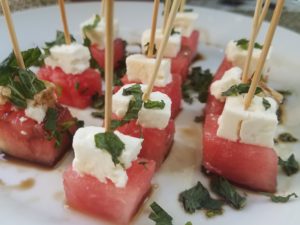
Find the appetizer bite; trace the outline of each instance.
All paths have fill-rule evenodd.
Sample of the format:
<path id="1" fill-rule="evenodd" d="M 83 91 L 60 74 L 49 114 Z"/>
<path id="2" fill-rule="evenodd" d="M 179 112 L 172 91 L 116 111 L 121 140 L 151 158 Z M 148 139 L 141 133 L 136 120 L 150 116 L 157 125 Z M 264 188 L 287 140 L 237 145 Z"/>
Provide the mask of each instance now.
<path id="1" fill-rule="evenodd" d="M 99 217 L 115 224 L 128 224 L 150 191 L 151 187 L 151 182 L 155 169 L 155 162 L 151 160 L 141 159 L 138 156 L 141 150 L 143 139 L 139 137 L 133 137 L 111 129 L 112 94 L 113 72 L 113 38 L 108 31 L 112 29 L 113 21 L 113 1 L 107 1 L 106 8 L 106 48 L 105 57 L 107 61 L 105 68 L 106 88 L 105 96 L 106 100 L 105 109 L 105 128 L 99 127 L 87 127 L 79 129 L 74 136 L 73 146 L 75 155 L 72 165 L 63 173 L 63 181 L 67 203 L 72 207 Z"/>
<path id="2" fill-rule="evenodd" d="M 91 105 L 93 97 L 102 95 L 101 76 L 99 72 L 93 68 L 91 68 L 91 55 L 89 49 L 85 46 L 76 42 L 69 33 L 67 25 L 67 20 L 63 24 L 65 33 L 57 32 L 56 41 L 46 43 L 44 59 L 44 66 L 42 66 L 38 72 L 38 77 L 43 80 L 49 81 L 55 84 L 57 88 L 58 101 L 63 104 L 83 109 Z M 63 20 L 66 20 L 66 16 L 62 16 Z M 64 8 L 60 11 L 65 14 Z"/>
<path id="3" fill-rule="evenodd" d="M 276 192 L 276 184 L 278 157 L 273 149 L 275 132 L 278 122 L 276 112 L 281 99 L 273 92 L 267 91 L 271 88 L 265 89 L 266 84 L 262 83 L 261 76 L 265 62 L 267 58 L 271 43 L 279 17 L 278 12 L 282 10 L 277 7 L 268 32 L 266 40 L 263 46 L 254 43 L 258 27 L 254 27 L 250 41 L 242 40 L 246 43 L 246 47 L 239 46 L 239 42 L 230 42 L 229 46 L 233 46 L 236 55 L 232 61 L 225 59 L 220 67 L 210 88 L 210 94 L 205 111 L 206 115 L 204 126 L 203 145 L 203 165 L 210 171 L 219 174 L 236 183 L 255 190 L 270 192 Z M 242 69 L 232 65 L 245 65 Z M 230 52 L 227 51 L 226 58 L 230 58 Z M 255 70 L 254 76 L 248 76 L 252 74 Z M 250 51 L 245 53 L 243 49 Z"/>

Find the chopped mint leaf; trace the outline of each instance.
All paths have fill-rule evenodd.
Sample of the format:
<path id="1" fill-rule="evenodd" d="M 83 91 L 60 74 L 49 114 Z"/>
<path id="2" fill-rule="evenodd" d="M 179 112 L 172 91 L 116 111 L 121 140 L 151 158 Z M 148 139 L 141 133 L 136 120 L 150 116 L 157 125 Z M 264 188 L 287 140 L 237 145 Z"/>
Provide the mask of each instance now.
<path id="1" fill-rule="evenodd" d="M 51 48 L 57 45 L 62 45 L 66 43 L 65 40 L 64 32 L 61 31 L 57 31 L 56 35 L 56 39 L 54 41 L 48 42 L 45 43 L 45 48 L 43 48 L 45 52 L 46 57 L 47 56 L 50 55 L 50 48 Z M 76 41 L 74 37 L 71 34 L 71 42 L 75 42 Z"/>
<path id="2" fill-rule="evenodd" d="M 75 126 L 79 128 L 84 126 L 84 121 L 80 120 L 79 120 L 75 118 L 76 119 L 71 119 L 73 120 L 66 121 L 61 124 L 60 123 L 61 131 L 67 131 L 71 128 Z"/>
<path id="3" fill-rule="evenodd" d="M 184 12 L 191 12 L 195 11 L 191 8 L 186 8 L 188 9 L 184 9 Z"/>
<path id="4" fill-rule="evenodd" d="M 104 108 L 105 102 L 105 96 L 103 95 L 99 96 L 98 92 L 97 94 L 93 95 L 92 98 L 92 108 L 102 110 Z"/>
<path id="5" fill-rule="evenodd" d="M 149 216 L 150 219 L 154 221 L 156 225 L 170 225 L 174 224 L 172 222 L 173 218 L 162 208 L 155 202 L 153 202 L 150 206 L 152 210 L 152 211 Z"/>
<path id="6" fill-rule="evenodd" d="M 112 132 L 107 132 L 103 133 L 99 133 L 94 136 L 96 147 L 100 149 L 105 150 L 112 156 L 112 161 L 113 161 L 115 165 L 120 163 L 118 157 L 120 157 L 125 147 L 125 145 L 117 135 Z"/>
<path id="7" fill-rule="evenodd" d="M 249 40 L 248 40 L 244 38 L 236 41 L 237 45 L 238 46 L 244 50 L 248 50 Z M 258 43 L 255 43 L 254 46 L 254 48 L 262 49 L 263 46 Z"/>
<path id="8" fill-rule="evenodd" d="M 299 140 L 292 135 L 292 134 L 285 132 L 286 133 L 282 133 L 278 136 L 277 141 L 282 142 L 289 143 L 296 142 Z"/>
<path id="9" fill-rule="evenodd" d="M 223 201 L 222 203 L 222 201 L 211 198 L 211 197 L 207 189 L 199 182 L 195 186 L 187 190 L 186 190 L 179 195 L 179 200 L 183 205 L 185 211 L 189 213 L 193 213 L 197 210 L 203 209 L 208 210 L 218 210 L 216 211 L 222 210 Z"/>
<path id="10" fill-rule="evenodd" d="M 278 92 L 284 96 L 288 96 L 292 95 L 292 92 L 289 90 L 277 90 L 277 92 Z"/>
<path id="11" fill-rule="evenodd" d="M 223 214 L 223 210 L 221 209 L 219 210 L 207 210 L 205 214 L 207 216 L 205 217 L 211 218 L 218 215 L 222 215 Z"/>
<path id="12" fill-rule="evenodd" d="M 127 96 L 132 95 L 136 96 L 134 95 L 142 95 L 143 93 L 141 87 L 141 85 L 139 84 L 135 84 L 127 88 L 123 89 L 123 91 L 122 95 Z"/>
<path id="13" fill-rule="evenodd" d="M 45 123 L 44 128 L 45 126 L 45 130 L 49 132 L 50 134 L 48 137 L 49 140 L 55 139 L 55 147 L 57 148 L 61 146 L 61 143 L 62 139 L 61 134 L 58 130 L 57 127 L 58 111 L 54 108 L 48 108 L 47 113 L 46 111 Z"/>
<path id="14" fill-rule="evenodd" d="M 36 66 L 40 65 L 40 61 L 42 54 L 39 48 L 37 47 L 35 48 L 31 48 L 25 51 L 23 51 L 21 52 L 24 62 L 26 68 L 28 68 L 32 66 Z M 14 67 L 18 67 L 18 64 L 14 53 L 12 52 L 1 64 L 1 66 L 7 67 L 5 66 Z"/>
<path id="15" fill-rule="evenodd" d="M 200 123 L 204 121 L 204 116 L 203 115 L 201 116 L 196 116 L 194 119 L 195 124 L 196 123 Z"/>
<path id="16" fill-rule="evenodd" d="M 96 118 L 99 118 L 104 119 L 105 115 L 104 116 L 104 111 L 98 111 L 96 112 L 92 112 L 91 115 Z"/>
<path id="17" fill-rule="evenodd" d="M 176 34 L 180 34 L 180 32 L 175 30 L 175 29 L 174 27 L 171 31 L 171 35 L 170 33 L 171 36 Z"/>
<path id="18" fill-rule="evenodd" d="M 249 84 L 245 84 L 241 83 L 241 84 L 231 86 L 229 89 L 224 92 L 222 92 L 222 96 L 239 96 L 237 95 L 248 93 L 250 86 Z M 258 94 L 262 92 L 262 89 L 259 87 L 257 87 L 255 93 L 256 94 Z"/>
<path id="19" fill-rule="evenodd" d="M 267 110 L 268 110 L 271 106 L 270 102 L 266 99 L 264 97 L 262 103 L 266 111 Z"/>
<path id="20" fill-rule="evenodd" d="M 192 103 L 193 101 L 192 97 L 191 96 L 192 93 L 197 93 L 198 95 L 198 99 L 201 103 L 205 103 L 207 99 L 208 95 L 208 90 L 211 83 L 213 79 L 213 77 L 210 71 L 208 70 L 204 70 L 203 71 L 201 67 L 194 67 L 189 75 L 187 80 L 184 84 L 182 88 L 183 97 L 184 101 L 188 103 Z"/>
<path id="21" fill-rule="evenodd" d="M 148 100 L 148 101 L 144 103 L 144 107 L 147 109 L 164 109 L 165 105 L 165 102 L 163 100 L 159 101 L 154 101 Z"/>
<path id="22" fill-rule="evenodd" d="M 95 15 L 95 16 L 94 20 L 92 24 L 89 24 L 83 27 L 83 31 L 86 32 L 86 31 L 95 29 L 98 25 L 101 19 L 99 15 Z"/>
<path id="23" fill-rule="evenodd" d="M 297 198 L 298 198 L 297 194 L 296 193 L 292 193 L 286 196 L 279 196 L 271 195 L 270 198 L 272 202 L 279 203 L 285 203 L 289 201 L 292 197 Z"/>
<path id="24" fill-rule="evenodd" d="M 230 205 L 237 209 L 240 209 L 244 207 L 246 203 L 246 197 L 242 196 L 236 191 L 235 187 L 228 182 L 225 178 L 218 176 L 214 176 L 211 181 L 211 190 L 220 196 Z"/>
<path id="25" fill-rule="evenodd" d="M 298 172 L 299 170 L 299 164 L 297 160 L 296 161 L 295 157 L 293 153 L 286 161 L 282 159 L 279 156 L 278 161 L 278 163 L 286 174 L 289 176 L 290 176 Z"/>
<path id="26" fill-rule="evenodd" d="M 190 222 L 186 222 L 185 225 L 193 225 L 192 222 L 188 221 Z"/>

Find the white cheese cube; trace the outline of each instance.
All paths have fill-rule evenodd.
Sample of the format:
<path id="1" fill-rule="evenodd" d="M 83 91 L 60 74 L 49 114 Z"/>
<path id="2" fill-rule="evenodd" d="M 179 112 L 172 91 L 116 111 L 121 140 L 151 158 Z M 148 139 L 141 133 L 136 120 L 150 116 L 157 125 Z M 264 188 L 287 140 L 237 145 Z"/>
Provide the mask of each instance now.
<path id="1" fill-rule="evenodd" d="M 238 67 L 234 67 L 226 71 L 221 79 L 216 81 L 211 84 L 210 91 L 213 96 L 217 99 L 223 101 L 226 99 L 224 98 L 226 97 L 222 96 L 222 93 L 228 90 L 231 86 L 240 84 L 241 82 L 242 69 L 241 69 Z"/>
<path id="2" fill-rule="evenodd" d="M 263 105 L 263 97 L 254 96 L 252 103 L 248 110 L 249 114 L 247 118 L 243 120 L 240 130 L 240 140 L 242 143 L 251 144 L 273 148 L 274 144 L 274 138 L 276 129 L 278 122 L 276 112 L 277 108 L 277 104 L 274 99 L 268 97 L 264 98 L 272 105 L 267 111 Z"/>
<path id="3" fill-rule="evenodd" d="M 237 42 L 232 40 L 228 44 L 225 51 L 226 57 L 233 65 L 239 67 L 243 69 L 244 67 L 245 62 L 247 58 L 248 51 L 241 48 L 242 47 L 237 46 Z M 255 72 L 262 50 L 263 49 L 255 48 L 254 47 L 251 62 L 249 68 L 249 76 L 253 74 Z M 271 54 L 271 48 L 270 48 L 266 61 L 263 71 L 263 73 L 267 72 L 269 68 L 268 63 L 269 58 L 270 60 Z"/>
<path id="4" fill-rule="evenodd" d="M 127 71 L 126 73 L 128 77 L 129 81 L 140 82 L 144 84 L 148 84 L 150 82 L 150 78 L 152 77 L 154 70 L 156 59 L 152 58 L 149 58 L 144 55 L 139 54 L 135 54 L 127 57 L 126 61 Z M 170 59 L 163 59 L 159 68 L 158 74 L 154 84 L 156 86 L 163 87 L 170 83 L 172 81 L 171 68 L 171 64 Z"/>
<path id="5" fill-rule="evenodd" d="M 175 22 L 174 20 L 174 25 L 176 29 L 181 29 L 181 32 L 182 36 L 186 37 L 190 37 L 192 33 L 195 29 L 195 26 L 199 16 L 198 13 L 190 12 L 178 12 L 176 15 Z"/>
<path id="6" fill-rule="evenodd" d="M 170 36 L 166 47 L 163 56 L 166 57 L 170 58 L 172 57 L 176 57 L 181 47 L 181 34 L 180 34 L 174 33 L 176 34 L 170 35 Z M 142 35 L 141 42 L 143 52 L 147 52 L 146 51 L 148 48 L 147 44 L 148 44 L 150 40 L 151 30 L 149 29 L 145 31 L 144 31 Z M 157 50 L 158 50 L 162 42 L 163 38 L 163 33 L 161 29 L 157 29 L 156 31 L 155 38 L 155 45 Z"/>
<path id="7" fill-rule="evenodd" d="M 119 164 L 114 164 L 111 157 L 110 153 L 103 149 L 97 148 L 95 144 L 95 135 L 99 133 L 104 133 L 104 128 L 100 127 L 85 127 L 77 130 L 74 137 L 73 141 L 73 145 L 75 157 L 73 161 L 73 169 L 82 175 L 87 174 L 91 175 L 95 177 L 101 182 L 106 183 L 108 178 L 114 183 L 116 187 L 121 188 L 125 187 L 127 183 L 128 179 L 126 169 L 130 168 L 132 164 L 132 161 L 136 160 L 142 146 L 143 139 L 131 137 L 123 134 L 117 131 L 113 132 L 120 138 L 120 140 L 124 143 L 125 147 L 119 159 L 125 168 L 124 168 Z"/>
<path id="8" fill-rule="evenodd" d="M 244 110 L 243 101 L 243 96 L 237 96 L 235 97 L 228 97 L 227 96 L 226 101 L 222 114 L 219 118 L 218 122 L 219 126 L 217 132 L 217 136 L 233 141 L 235 141 L 239 140 L 239 133 L 241 122 L 248 117 L 248 112 Z"/>
<path id="9" fill-rule="evenodd" d="M 133 98 L 133 96 L 132 95 L 124 96 L 123 94 L 123 90 L 132 86 L 135 85 L 134 83 L 132 84 L 127 84 L 120 88 L 112 97 L 112 112 L 118 116 L 119 118 L 123 118 L 128 110 L 129 104 L 129 103 Z M 146 86 L 145 85 L 141 85 L 142 90 L 143 92 L 146 88 Z"/>
<path id="10" fill-rule="evenodd" d="M 44 118 L 45 118 L 47 109 L 48 107 L 45 105 L 35 105 L 34 106 L 33 101 L 28 101 L 27 104 L 27 108 L 25 110 L 25 114 L 27 117 L 32 119 L 39 123 L 43 122 Z"/>
<path id="11" fill-rule="evenodd" d="M 267 97 L 264 99 L 270 103 L 270 108 L 266 109 L 263 103 L 263 97 L 255 96 L 254 97 L 249 108 L 246 111 L 244 108 L 244 96 L 240 95 L 235 97 L 227 97 L 225 105 L 222 114 L 219 118 L 218 122 L 219 126 L 217 133 L 217 136 L 233 141 L 238 141 L 238 140 L 242 143 L 250 144 L 268 147 L 273 147 L 274 141 L 273 141 L 276 129 L 278 123 L 276 113 L 277 107 L 277 103 L 271 98 Z"/>
<path id="12" fill-rule="evenodd" d="M 163 129 L 168 125 L 171 115 L 171 100 L 167 95 L 160 92 L 152 92 L 150 95 L 149 99 L 152 101 L 164 101 L 165 105 L 163 109 L 158 109 L 156 108 L 152 109 L 148 109 L 143 106 L 139 112 L 138 117 L 138 123 L 142 126 L 146 128 L 154 128 Z"/>
<path id="13" fill-rule="evenodd" d="M 53 68 L 58 67 L 62 69 L 66 74 L 79 74 L 83 72 L 90 67 L 90 59 L 91 57 L 90 52 L 88 48 L 80 44 L 76 43 L 72 43 L 69 45 L 65 45 L 55 46 L 51 48 L 50 49 L 50 54 L 45 60 L 45 64 Z"/>
<path id="14" fill-rule="evenodd" d="M 94 29 L 90 28 L 87 29 L 84 27 L 89 26 L 93 26 L 96 20 L 96 15 L 93 15 L 91 18 L 86 21 L 85 21 L 80 25 L 81 33 L 83 38 L 88 38 L 91 42 L 91 44 L 96 44 L 99 49 L 104 49 L 105 47 L 105 18 L 98 17 L 100 18 L 100 20 Z M 114 18 L 113 24 L 114 32 L 113 36 L 115 39 L 118 35 L 118 21 L 115 19 Z"/>

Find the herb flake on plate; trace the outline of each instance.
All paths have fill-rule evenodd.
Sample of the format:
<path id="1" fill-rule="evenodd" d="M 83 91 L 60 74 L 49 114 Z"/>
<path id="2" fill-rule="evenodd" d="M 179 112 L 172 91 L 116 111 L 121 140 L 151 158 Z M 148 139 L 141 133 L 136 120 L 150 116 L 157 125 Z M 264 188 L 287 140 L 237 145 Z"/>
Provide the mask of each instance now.
<path id="1" fill-rule="evenodd" d="M 288 194 L 287 196 L 270 195 L 270 198 L 272 202 L 279 203 L 286 203 L 292 198 L 298 198 L 297 194 L 295 193 L 290 193 L 292 194 Z"/>
<path id="2" fill-rule="evenodd" d="M 195 186 L 191 188 L 180 193 L 179 197 L 179 201 L 182 203 L 184 208 L 186 212 L 191 214 L 195 212 L 197 210 L 205 209 L 206 211 L 206 215 L 208 216 L 222 214 L 222 208 L 223 202 L 219 200 L 213 199 L 210 195 L 207 189 L 199 182 L 195 185 Z"/>
<path id="3" fill-rule="evenodd" d="M 291 134 L 287 132 L 285 132 L 278 135 L 280 136 L 277 137 L 277 141 L 287 143 L 291 143 L 296 142 L 299 140 L 296 138 Z"/>
<path id="4" fill-rule="evenodd" d="M 172 222 L 173 218 L 160 206 L 155 202 L 153 202 L 150 206 L 150 207 L 152 210 L 152 211 L 149 216 L 150 219 L 154 221 L 156 225 L 170 225 L 174 224 Z"/>
<path id="5" fill-rule="evenodd" d="M 283 160 L 283 159 L 279 157 L 278 159 L 278 163 L 281 167 L 285 173 L 286 175 L 290 176 L 298 172 L 299 170 L 299 164 L 297 160 L 296 161 L 295 157 L 293 153 L 287 160 Z"/>

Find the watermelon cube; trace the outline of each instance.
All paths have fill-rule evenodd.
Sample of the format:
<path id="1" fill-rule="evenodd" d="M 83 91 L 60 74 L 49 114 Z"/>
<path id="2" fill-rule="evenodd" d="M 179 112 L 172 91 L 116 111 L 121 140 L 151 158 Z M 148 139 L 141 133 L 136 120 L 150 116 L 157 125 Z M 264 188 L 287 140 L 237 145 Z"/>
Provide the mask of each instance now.
<path id="1" fill-rule="evenodd" d="M 126 135 L 140 138 L 141 136 L 144 140 L 142 144 L 142 148 L 139 157 L 155 161 L 157 169 L 159 168 L 167 156 L 172 146 L 175 132 L 175 126 L 174 122 L 171 118 L 167 127 L 163 129 L 151 128 L 144 128 L 140 126 L 137 122 L 137 120 L 133 120 L 117 128 L 117 130 Z"/>
<path id="2" fill-rule="evenodd" d="M 187 37 L 183 36 L 182 38 L 182 42 L 181 40 L 182 47 L 185 47 L 191 49 L 192 53 L 191 55 L 191 59 L 189 60 L 191 60 L 196 56 L 198 48 L 199 36 L 199 31 L 195 30 L 194 30 L 190 36 L 191 37 Z"/>
<path id="3" fill-rule="evenodd" d="M 120 62 L 124 59 L 126 55 L 125 48 L 126 46 L 125 41 L 123 41 L 123 40 L 119 38 L 114 40 L 114 68 L 118 68 L 120 66 Z M 96 61 L 101 69 L 105 67 L 105 49 L 98 49 L 97 45 L 95 44 L 90 46 L 90 51 L 92 55 L 92 56 Z"/>
<path id="4" fill-rule="evenodd" d="M 0 149 L 6 154 L 20 159 L 25 160 L 47 166 L 52 166 L 63 156 L 65 152 L 71 148 L 72 136 L 75 132 L 77 128 L 76 119 L 72 117 L 68 109 L 57 104 L 55 107 L 58 113 L 57 126 L 67 123 L 73 122 L 75 123 L 61 134 L 61 143 L 58 147 L 54 139 L 49 140 L 50 134 L 44 129 L 45 121 L 39 124 L 35 121 L 25 116 L 24 110 L 17 109 L 9 103 L 6 104 L 0 107 Z"/>
<path id="5" fill-rule="evenodd" d="M 89 175 L 80 175 L 69 166 L 63 175 L 63 182 L 67 204 L 74 208 L 89 214 L 95 215 L 114 224 L 128 224 L 143 202 L 151 190 L 151 180 L 154 174 L 155 168 L 155 162 L 142 159 L 138 159 L 137 161 L 133 162 L 132 166 L 127 170 L 128 180 L 125 188 L 117 188 L 109 179 L 106 183 L 102 183 L 96 178 Z"/>
<path id="6" fill-rule="evenodd" d="M 154 92 L 157 91 L 161 92 L 169 96 L 172 102 L 171 109 L 171 118 L 173 118 L 173 119 L 177 116 L 181 109 L 181 100 L 182 96 L 181 87 L 182 82 L 181 81 L 181 77 L 178 75 L 173 74 L 172 77 L 172 82 L 168 84 L 164 87 L 157 87 L 155 86 L 153 90 Z M 121 80 L 124 85 L 126 84 L 135 83 L 137 82 L 133 81 L 130 81 L 129 82 L 127 74 L 126 76 L 125 74 Z M 117 90 L 119 89 L 114 89 Z"/>
<path id="7" fill-rule="evenodd" d="M 100 74 L 94 69 L 86 69 L 83 73 L 74 75 L 75 74 L 66 74 L 62 69 L 57 67 L 54 69 L 50 67 L 42 67 L 38 72 L 37 76 L 41 79 L 51 82 L 55 84 L 57 88 L 57 92 L 58 100 L 61 104 L 63 104 L 74 107 L 84 109 L 91 105 L 92 101 L 92 97 L 95 95 L 102 95 L 102 91 L 101 78 Z"/>

